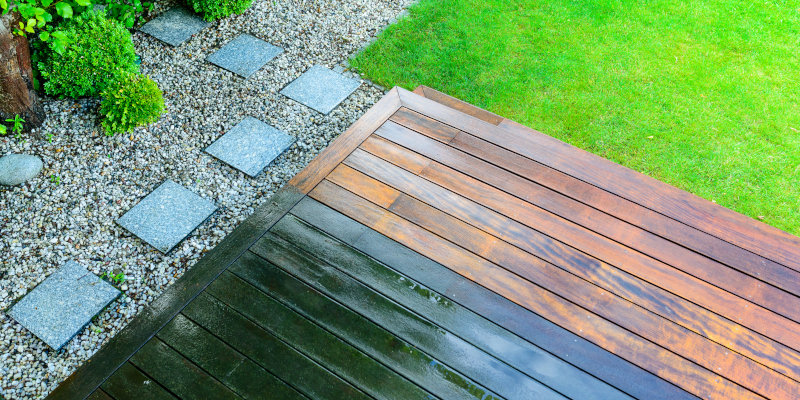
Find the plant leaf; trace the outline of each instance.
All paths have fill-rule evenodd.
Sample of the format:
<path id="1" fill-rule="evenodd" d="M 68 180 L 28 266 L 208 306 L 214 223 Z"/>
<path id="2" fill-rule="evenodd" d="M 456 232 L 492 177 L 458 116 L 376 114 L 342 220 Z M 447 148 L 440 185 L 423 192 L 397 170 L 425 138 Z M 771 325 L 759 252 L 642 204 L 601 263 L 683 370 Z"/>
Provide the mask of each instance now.
<path id="1" fill-rule="evenodd" d="M 49 40 L 50 36 L 51 35 L 47 32 L 45 31 L 41 32 L 40 31 L 39 37 L 43 42 L 47 42 Z"/>
<path id="2" fill-rule="evenodd" d="M 75 3 L 81 6 L 87 6 L 91 5 L 91 0 L 75 0 Z"/>
<path id="3" fill-rule="evenodd" d="M 73 16 L 73 12 L 72 7 L 68 4 L 64 2 L 58 2 L 60 3 L 56 3 L 56 10 L 59 16 L 63 18 L 68 19 L 72 17 Z"/>

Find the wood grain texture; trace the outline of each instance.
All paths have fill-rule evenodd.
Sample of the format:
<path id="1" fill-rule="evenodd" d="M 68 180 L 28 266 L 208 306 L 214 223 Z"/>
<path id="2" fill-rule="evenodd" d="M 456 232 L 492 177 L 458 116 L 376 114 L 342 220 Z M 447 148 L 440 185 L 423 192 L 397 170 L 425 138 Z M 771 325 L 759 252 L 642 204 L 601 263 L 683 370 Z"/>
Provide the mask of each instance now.
<path id="1" fill-rule="evenodd" d="M 541 200 L 536 204 L 546 208 L 556 206 L 565 201 L 572 204 L 562 216 L 571 215 L 581 219 L 584 224 L 593 223 L 592 229 L 602 229 L 601 235 L 610 236 L 627 234 L 625 244 L 637 243 L 641 247 L 649 248 L 659 252 L 660 256 L 681 261 L 691 250 L 795 295 L 800 297 L 800 273 L 791 269 L 693 228 L 587 183 L 449 126 L 445 128 L 448 134 L 442 135 L 442 124 L 411 110 L 402 108 L 391 117 L 391 121 L 443 143 L 452 151 L 460 150 L 476 158 L 503 169 L 529 182 L 522 185 L 499 182 L 518 189 L 514 194 L 525 193 L 527 197 Z M 778 300 L 782 295 L 762 293 L 761 299 L 774 299 L 774 303 L 788 308 L 783 313 L 798 322 L 798 307 L 787 307 L 798 299 Z M 413 136 L 402 135 L 408 145 L 418 152 L 433 151 L 430 144 L 412 140 Z M 619 223 L 612 225 L 607 220 L 624 221 L 644 232 L 631 237 L 631 229 L 621 229 Z M 387 122 L 380 130 L 398 130 L 397 126 Z M 708 275 L 715 276 L 710 269 L 697 267 L 700 271 L 708 271 Z M 666 239 L 655 245 L 656 235 Z M 484 176 L 490 175 L 489 171 L 478 170 Z M 697 263 L 698 255 L 687 261 Z M 437 157 L 438 161 L 448 163 L 444 157 Z M 550 200 L 554 196 L 562 201 L 556 202 Z M 614 216 L 600 221 L 605 216 Z M 592 212 L 592 208 L 603 212 Z M 681 245 L 688 250 L 680 250 Z M 458 165 L 464 165 L 463 159 Z"/>
<path id="2" fill-rule="evenodd" d="M 800 327 L 794 322 L 660 262 L 624 248 L 600 236 L 594 235 L 561 219 L 552 219 L 519 199 L 482 187 L 478 189 L 473 185 L 462 185 L 461 189 L 467 197 L 450 198 L 450 191 L 401 169 L 362 150 L 357 150 L 345 162 L 348 166 L 377 178 L 383 182 L 430 204 L 438 204 L 447 208 L 447 212 L 462 219 L 477 219 L 479 225 L 492 226 L 534 246 L 533 240 L 537 239 L 549 241 L 545 251 L 552 253 L 558 250 L 567 261 L 583 252 L 691 301 L 795 349 L 800 348 Z M 498 214 L 506 215 L 513 223 L 500 223 L 493 217 Z M 444 178 L 452 179 L 455 175 L 450 174 Z M 536 233 L 531 227 L 546 235 Z"/>
<path id="3" fill-rule="evenodd" d="M 552 323 L 538 315 L 471 281 L 464 278 L 448 268 L 375 231 L 315 200 L 307 197 L 292 209 L 292 213 L 308 223 L 403 274 L 440 293 L 450 301 L 464 306 L 487 319 L 564 360 L 639 399 L 657 399 L 661 400 L 692 399 L 696 397 L 641 368 Z M 286 225 L 279 223 L 272 230 L 280 230 Z M 591 385 L 585 385 L 574 390 L 591 389 Z M 569 396 L 573 398 L 586 398 L 581 396 Z M 602 391 L 594 391 L 601 396 Z M 363 273 L 360 278 L 365 279 Z"/>
<path id="4" fill-rule="evenodd" d="M 341 165 L 329 176 L 329 180 L 425 228 L 499 264 L 512 268 L 515 273 L 532 280 L 549 289 L 557 288 L 573 282 L 579 277 L 599 286 L 585 285 L 586 290 L 606 289 L 606 292 L 584 293 L 574 287 L 566 290 L 567 296 L 578 296 L 574 302 L 593 301 L 594 297 L 611 301 L 616 297 L 630 301 L 621 303 L 623 307 L 634 304 L 680 326 L 663 326 L 663 321 L 648 313 L 637 319 L 621 310 L 611 312 L 608 318 L 668 348 L 664 334 L 672 331 L 677 344 L 689 352 L 677 351 L 681 354 L 690 354 L 697 351 L 693 359 L 712 363 L 710 353 L 727 357 L 730 349 L 795 379 L 800 376 L 800 356 L 797 352 L 667 292 L 580 253 L 573 253 L 559 256 L 552 244 L 529 245 L 538 233 L 525 229 L 518 238 L 509 237 L 514 222 L 499 215 L 494 216 L 498 221 L 487 225 L 483 216 L 478 224 L 475 219 L 467 219 L 471 226 L 363 174 Z M 656 330 L 648 336 L 630 324 L 638 323 Z M 726 347 L 709 348 L 705 340 L 698 341 L 702 335 Z M 688 335 L 680 328 L 685 328 L 700 336 Z M 747 364 L 749 360 L 739 357 L 737 362 Z M 489 196 L 493 195 L 490 190 L 482 190 Z M 559 265 L 557 267 L 543 260 L 548 260 Z M 392 202 L 385 202 L 385 198 L 392 198 Z M 634 315 L 642 310 L 634 309 Z M 486 233 L 474 226 L 479 225 Z M 757 370 L 763 366 L 751 367 Z M 761 371 L 768 374 L 773 371 Z"/>
<path id="5" fill-rule="evenodd" d="M 638 365 L 702 398 L 713 399 L 726 399 L 735 398 L 754 399 L 762 397 L 675 354 L 635 335 L 606 320 L 597 317 L 540 287 L 525 281 L 497 266 L 465 251 L 461 248 L 397 216 L 334 184 L 323 180 L 309 195 L 315 199 L 430 258 L 450 268 L 461 275 L 552 321 L 561 326 Z"/>
<path id="6" fill-rule="evenodd" d="M 797 237 L 659 181 L 579 149 L 516 123 L 505 121 L 496 126 L 400 88 L 398 92 L 403 106 L 481 138 L 502 147 L 515 152 L 651 209 L 791 268 L 800 272 L 800 238 Z"/>

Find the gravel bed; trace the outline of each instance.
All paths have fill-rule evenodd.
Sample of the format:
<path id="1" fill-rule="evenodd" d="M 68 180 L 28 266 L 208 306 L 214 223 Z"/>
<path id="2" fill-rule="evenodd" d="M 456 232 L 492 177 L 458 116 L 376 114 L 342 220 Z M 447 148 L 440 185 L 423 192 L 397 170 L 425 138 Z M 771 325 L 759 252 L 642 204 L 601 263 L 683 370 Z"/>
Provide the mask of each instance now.
<path id="1" fill-rule="evenodd" d="M 129 134 L 106 138 L 96 122 L 98 100 L 44 100 L 48 119 L 40 131 L 44 138 L 0 136 L 0 156 L 13 152 L 40 155 L 45 165 L 41 175 L 17 188 L 0 187 L 0 309 L 4 310 L 68 260 L 75 260 L 96 274 L 122 271 L 128 280 L 119 286 L 125 294 L 97 317 L 89 327 L 56 353 L 9 317 L 0 312 L 0 392 L 5 399 L 43 398 L 207 252 L 359 117 L 383 95 L 383 89 L 364 82 L 357 91 L 326 117 L 277 93 L 313 64 L 342 68 L 348 58 L 400 14 L 412 0 L 260 0 L 242 15 L 216 22 L 179 47 L 172 48 L 138 31 L 133 36 L 137 53 L 142 57 L 141 71 L 153 78 L 164 92 L 167 112 L 157 123 Z M 113 222 L 167 178 L 215 202 L 220 210 L 166 256 L 161 254 Z M 255 180 L 204 153 L 203 149 L 249 114 L 297 137 L 297 142 Z M 286 50 L 247 80 L 206 62 L 204 58 L 240 33 L 250 33 Z M 171 5 L 158 3 L 156 15 Z"/>

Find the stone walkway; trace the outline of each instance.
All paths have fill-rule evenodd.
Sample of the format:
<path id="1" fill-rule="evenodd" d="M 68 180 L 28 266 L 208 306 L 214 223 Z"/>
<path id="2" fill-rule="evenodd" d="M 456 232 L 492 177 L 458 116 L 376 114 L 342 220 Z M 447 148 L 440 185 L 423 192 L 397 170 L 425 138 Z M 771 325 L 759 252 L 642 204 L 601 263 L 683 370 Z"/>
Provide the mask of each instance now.
<path id="1" fill-rule="evenodd" d="M 9 311 L 9 315 L 55 350 L 59 349 L 84 328 L 97 314 L 120 294 L 119 290 L 92 274 L 76 263 L 70 261 L 26 295 Z M 166 254 L 188 236 L 217 210 L 213 200 L 204 198 L 171 180 L 166 180 L 115 222 L 151 246 Z M 220 160 L 254 178 L 295 142 L 294 137 L 253 117 L 246 117 L 204 150 Z M 328 114 L 358 88 L 360 82 L 320 66 L 313 66 L 282 90 L 282 94 L 320 113 Z M 220 48 L 208 57 L 206 61 L 247 79 L 284 50 L 244 32 Z M 210 25 L 182 7 L 174 7 L 146 24 L 140 29 L 170 46 L 177 47 Z"/>

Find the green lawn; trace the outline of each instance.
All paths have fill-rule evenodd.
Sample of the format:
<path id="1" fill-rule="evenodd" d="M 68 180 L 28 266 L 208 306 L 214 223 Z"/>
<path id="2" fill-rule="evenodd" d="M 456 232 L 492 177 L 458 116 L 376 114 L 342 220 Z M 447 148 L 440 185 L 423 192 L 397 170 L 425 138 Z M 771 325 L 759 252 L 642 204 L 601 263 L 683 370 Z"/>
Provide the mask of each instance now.
<path id="1" fill-rule="evenodd" d="M 411 89 L 422 83 L 521 123 L 794 234 L 800 234 L 800 3 L 789 1 L 744 2 L 737 0 L 676 1 L 482 0 L 421 0 L 408 15 L 380 35 L 379 40 L 351 60 L 352 66 L 376 82 L 389 87 L 397 85 Z"/>

